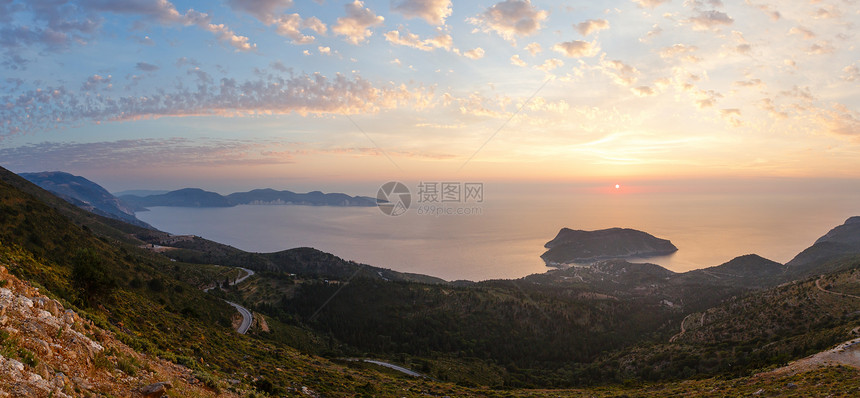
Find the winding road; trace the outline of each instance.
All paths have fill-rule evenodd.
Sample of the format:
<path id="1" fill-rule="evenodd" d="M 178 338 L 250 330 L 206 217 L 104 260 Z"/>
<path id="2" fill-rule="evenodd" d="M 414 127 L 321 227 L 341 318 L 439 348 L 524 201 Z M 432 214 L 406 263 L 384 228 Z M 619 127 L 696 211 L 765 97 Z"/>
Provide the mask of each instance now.
<path id="1" fill-rule="evenodd" d="M 832 294 L 850 298 L 859 299 L 860 299 L 860 296 L 853 295 L 844 293 L 830 291 L 822 287 L 820 283 L 822 279 L 823 278 L 819 278 L 815 283 L 816 287 L 821 291 Z"/>
<path id="2" fill-rule="evenodd" d="M 252 313 L 246 308 L 240 305 L 230 301 L 224 300 L 226 302 L 237 310 L 241 315 L 243 319 L 239 326 L 236 329 L 239 334 L 246 334 L 252 323 L 253 317 Z M 231 285 L 236 285 L 244 281 L 256 273 L 252 270 L 240 267 L 235 267 L 245 271 L 245 275 L 236 279 L 229 284 Z M 214 286 L 205 288 L 203 292 L 208 292 L 214 288 Z"/>
<path id="3" fill-rule="evenodd" d="M 239 334 L 246 334 L 251 325 L 253 317 L 251 313 L 248 309 L 233 302 L 224 300 L 232 306 L 242 315 L 243 319 L 240 325 L 236 329 Z"/>
<path id="4" fill-rule="evenodd" d="M 361 362 L 369 363 L 389 368 L 407 375 L 415 377 L 419 377 L 426 378 L 424 375 L 404 367 L 399 366 L 394 364 L 382 361 L 369 359 L 351 358 L 346 359 L 346 361 Z"/>

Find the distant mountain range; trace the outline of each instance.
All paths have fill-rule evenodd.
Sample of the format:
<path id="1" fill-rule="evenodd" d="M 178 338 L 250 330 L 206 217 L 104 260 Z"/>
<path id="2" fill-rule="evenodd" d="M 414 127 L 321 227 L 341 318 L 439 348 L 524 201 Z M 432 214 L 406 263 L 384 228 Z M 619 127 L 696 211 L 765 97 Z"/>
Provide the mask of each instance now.
<path id="1" fill-rule="evenodd" d="M 117 198 L 102 187 L 86 178 L 59 171 L 51 172 L 21 173 L 20 176 L 74 205 L 99 215 L 127 222 L 136 225 L 152 229 L 150 225 L 136 218 L 134 214 L 134 207 Z"/>
<path id="2" fill-rule="evenodd" d="M 98 184 L 83 177 L 59 171 L 27 173 L 18 174 L 23 178 L 76 206 L 96 214 L 150 229 L 155 228 L 135 217 L 135 212 L 146 211 L 148 207 L 159 206 L 190 207 L 230 207 L 238 205 L 291 205 L 334 206 L 376 206 L 376 198 L 361 196 L 351 196 L 341 193 L 325 193 L 318 191 L 306 193 L 297 193 L 285 190 L 279 191 L 272 189 L 258 189 L 247 192 L 238 192 L 226 196 L 196 188 L 188 188 L 171 191 L 143 190 L 131 190 L 119 192 L 117 197 Z"/>
<path id="3" fill-rule="evenodd" d="M 256 189 L 251 191 L 234 193 L 224 196 L 214 192 L 207 191 L 197 188 L 186 188 L 161 194 L 144 196 L 128 195 L 119 196 L 121 200 L 139 209 L 157 206 L 190 207 L 230 207 L 238 205 L 300 205 L 323 206 L 352 206 L 367 207 L 376 205 L 376 198 L 362 196 L 351 196 L 341 193 L 325 193 L 318 191 L 306 193 L 297 193 L 287 190 L 279 191 L 272 189 Z"/>

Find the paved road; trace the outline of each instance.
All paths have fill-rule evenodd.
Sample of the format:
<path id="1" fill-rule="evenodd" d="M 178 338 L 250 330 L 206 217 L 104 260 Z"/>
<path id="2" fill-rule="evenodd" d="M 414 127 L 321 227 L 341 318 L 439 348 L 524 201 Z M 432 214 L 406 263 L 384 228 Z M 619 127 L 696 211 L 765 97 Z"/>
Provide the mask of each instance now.
<path id="1" fill-rule="evenodd" d="M 249 269 L 238 267 L 237 268 L 244 270 L 247 274 L 235 280 L 231 285 L 236 285 L 242 282 L 251 276 L 255 274 L 255 272 Z"/>
<path id="2" fill-rule="evenodd" d="M 408 375 L 415 377 L 425 377 L 424 375 L 403 367 L 383 361 L 368 359 L 351 358 L 346 361 L 354 361 L 361 362 L 370 363 L 389 368 Z"/>
<path id="3" fill-rule="evenodd" d="M 860 296 L 831 291 L 824 288 L 820 285 L 821 279 L 817 279 L 815 283 L 816 287 L 820 290 L 824 292 L 832 294 L 851 298 L 860 299 Z"/>
<path id="4" fill-rule="evenodd" d="M 243 319 L 236 331 L 240 334 L 246 334 L 251 325 L 252 319 L 252 315 L 250 311 L 244 307 L 239 305 L 233 302 L 227 301 L 226 302 L 235 308 L 242 315 Z"/>
<path id="5" fill-rule="evenodd" d="M 253 317 L 251 312 L 246 308 L 235 303 L 225 300 L 229 304 L 235 308 L 242 315 L 243 319 L 236 331 L 240 334 L 246 334 L 251 325 Z M 243 276 L 230 283 L 232 285 L 237 285 L 256 273 L 252 270 L 240 267 L 236 267 L 243 270 L 247 273 Z M 204 289 L 204 292 L 208 292 L 215 287 L 209 287 Z"/>

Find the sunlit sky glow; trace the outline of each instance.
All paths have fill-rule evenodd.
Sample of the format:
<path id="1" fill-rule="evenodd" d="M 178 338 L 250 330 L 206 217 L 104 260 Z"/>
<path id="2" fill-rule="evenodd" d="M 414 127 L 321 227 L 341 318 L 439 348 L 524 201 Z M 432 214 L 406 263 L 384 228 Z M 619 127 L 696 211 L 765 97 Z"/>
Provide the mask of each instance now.
<path id="1" fill-rule="evenodd" d="M 227 0 L 223 1 L 111 0 L 0 0 L 0 165 L 16 171 L 63 170 L 86 176 L 112 189 L 169 188 L 196 185 L 225 192 L 267 185 L 285 189 L 295 184 L 436 178 L 601 181 L 608 187 L 639 179 L 784 177 L 860 179 L 860 51 L 856 48 L 860 6 L 856 0 L 765 1 L 628 0 L 595 2 L 402 0 L 358 1 Z"/>

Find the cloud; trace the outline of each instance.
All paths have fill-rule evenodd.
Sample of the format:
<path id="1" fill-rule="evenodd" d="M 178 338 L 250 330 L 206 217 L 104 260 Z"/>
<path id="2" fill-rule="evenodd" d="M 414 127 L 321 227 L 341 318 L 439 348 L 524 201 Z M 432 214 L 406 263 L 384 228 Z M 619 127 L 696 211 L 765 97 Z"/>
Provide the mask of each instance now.
<path id="1" fill-rule="evenodd" d="M 485 32 L 494 32 L 509 41 L 514 41 L 517 36 L 528 36 L 537 32 L 541 27 L 541 22 L 547 18 L 548 13 L 533 6 L 529 0 L 505 0 L 492 6 L 477 16 L 467 20 L 472 24 L 482 27 Z"/>
<path id="2" fill-rule="evenodd" d="M 811 55 L 817 55 L 833 53 L 836 48 L 827 41 L 820 41 L 810 46 L 807 50 L 807 53 Z"/>
<path id="3" fill-rule="evenodd" d="M 671 1 L 672 0 L 631 0 L 635 3 L 636 3 L 641 7 L 654 8 L 664 3 Z"/>
<path id="4" fill-rule="evenodd" d="M 360 0 L 356 0 L 345 5 L 346 15 L 337 19 L 337 24 L 332 27 L 332 32 L 346 37 L 346 41 L 356 45 L 364 41 L 373 34 L 369 28 L 383 24 L 384 17 L 378 16 L 368 8 L 364 8 L 364 4 Z"/>
<path id="5" fill-rule="evenodd" d="M 797 27 L 793 27 L 789 30 L 789 34 L 791 34 L 802 35 L 804 39 L 810 40 L 816 37 L 815 33 L 809 29 L 802 26 L 795 26 Z"/>
<path id="6" fill-rule="evenodd" d="M 257 114 L 344 114 L 371 113 L 408 104 L 417 109 L 427 106 L 433 97 L 432 91 L 419 86 L 414 88 L 388 83 L 377 86 L 359 76 L 348 78 L 339 74 L 330 78 L 318 73 L 284 77 L 272 75 L 262 79 L 242 81 L 230 78 L 215 79 L 196 67 L 187 71 L 197 77 L 197 84 L 191 89 L 181 85 L 173 90 L 160 88 L 150 93 L 124 96 L 112 96 L 101 91 L 99 96 L 71 92 L 62 86 L 13 92 L 6 89 L 0 96 L 0 104 L 15 104 L 0 107 L 0 138 L 22 131 L 35 131 L 53 128 L 58 125 L 73 125 L 81 123 L 199 115 L 239 116 Z M 83 91 L 109 88 L 111 76 L 93 75 L 82 86 Z"/>
<path id="7" fill-rule="evenodd" d="M 478 47 L 477 48 L 470 50 L 464 52 L 463 55 L 466 57 L 476 60 L 481 58 L 485 55 L 485 51 L 482 48 Z"/>
<path id="8" fill-rule="evenodd" d="M 856 65 L 849 65 L 842 69 L 843 74 L 842 79 L 849 82 L 853 82 L 859 80 L 860 80 L 860 68 Z"/>
<path id="9" fill-rule="evenodd" d="M 293 5 L 293 0 L 229 0 L 229 4 L 234 10 L 244 12 L 253 16 L 263 23 L 268 26 L 274 26 L 276 33 L 291 39 L 293 44 L 308 44 L 315 41 L 315 37 L 311 35 L 306 35 L 300 31 L 304 29 L 310 29 L 319 34 L 324 34 L 327 29 L 326 25 L 314 16 L 304 20 L 298 13 L 288 14 L 280 14 Z"/>
<path id="10" fill-rule="evenodd" d="M 611 78 L 616 83 L 623 86 L 630 86 L 636 83 L 640 74 L 640 71 L 634 67 L 619 60 L 608 60 L 601 59 L 600 64 L 600 68 L 603 73 Z"/>
<path id="11" fill-rule="evenodd" d="M 450 16 L 452 12 L 451 0 L 401 0 L 392 4 L 392 10 L 400 13 L 409 18 L 421 18 L 433 25 L 443 25 L 446 18 Z"/>
<path id="12" fill-rule="evenodd" d="M 721 117 L 735 127 L 739 127 L 743 124 L 740 118 L 741 116 L 741 110 L 737 108 L 726 108 L 719 111 Z"/>
<path id="13" fill-rule="evenodd" d="M 82 85 L 81 91 L 93 91 L 102 88 L 108 89 L 112 88 L 112 82 L 111 84 L 112 76 L 110 75 L 104 76 L 96 74 L 95 75 L 88 77 L 86 81 Z"/>
<path id="14" fill-rule="evenodd" d="M 311 29 L 318 33 L 325 33 L 327 27 L 318 19 L 314 17 L 303 20 L 299 14 L 295 13 L 280 16 L 272 22 L 276 32 L 280 35 L 291 38 L 293 44 L 309 44 L 315 42 L 315 37 L 311 35 L 306 35 L 300 31 L 303 29 Z"/>
<path id="15" fill-rule="evenodd" d="M 640 97 L 647 97 L 656 95 L 657 93 L 654 89 L 648 86 L 639 86 L 631 88 L 631 91 L 636 95 Z"/>
<path id="16" fill-rule="evenodd" d="M 608 21 L 604 19 L 590 19 L 580 23 L 575 26 L 578 32 L 584 36 L 588 36 L 592 33 L 607 29 L 611 26 Z"/>
<path id="17" fill-rule="evenodd" d="M 660 35 L 663 31 L 663 30 L 660 26 L 655 24 L 656 25 L 653 25 L 651 30 L 647 32 L 645 36 L 640 38 L 639 41 L 645 43 L 649 42 L 654 38 Z"/>
<path id="18" fill-rule="evenodd" d="M 441 48 L 450 50 L 453 42 L 452 37 L 447 34 L 441 33 L 437 36 L 433 38 L 424 40 L 417 35 L 410 32 L 401 27 L 396 31 L 389 31 L 384 36 L 386 40 L 396 45 L 400 45 L 415 48 L 424 51 L 431 51 L 436 48 Z"/>
<path id="19" fill-rule="evenodd" d="M 681 56 L 682 59 L 693 62 L 697 62 L 701 60 L 701 59 L 691 54 L 698 51 L 698 47 L 690 45 L 680 44 L 675 44 L 669 47 L 665 47 L 659 51 L 660 57 L 665 59 L 674 58 Z"/>
<path id="20" fill-rule="evenodd" d="M 238 35 L 226 25 L 212 23 L 211 15 L 190 9 L 181 14 L 172 3 L 166 0 L 147 1 L 141 0 L 80 0 L 80 4 L 84 9 L 97 12 L 107 12 L 118 14 L 137 15 L 164 25 L 196 26 L 211 33 L 220 41 L 233 47 L 238 51 L 250 51 L 256 48 L 255 44 L 251 44 L 248 37 Z"/>
<path id="21" fill-rule="evenodd" d="M 742 87 L 756 87 L 761 88 L 765 87 L 765 85 L 762 81 L 761 79 L 752 79 L 744 81 L 737 81 L 733 82 L 734 87 L 735 86 Z"/>
<path id="22" fill-rule="evenodd" d="M 694 16 L 687 20 L 689 22 L 693 24 L 694 30 L 714 30 L 719 29 L 720 26 L 727 26 L 734 23 L 734 19 L 727 15 L 726 13 L 714 10 L 710 10 L 706 11 L 700 11 Z"/>
<path id="23" fill-rule="evenodd" d="M 252 15 L 261 21 L 268 25 L 272 24 L 276 19 L 276 15 L 283 10 L 290 8 L 293 4 L 293 0 L 229 0 L 228 3 L 234 10 L 242 11 Z"/>
<path id="24" fill-rule="evenodd" d="M 515 54 L 510 58 L 511 64 L 522 67 L 524 67 L 527 65 L 526 62 L 521 59 L 519 55 Z"/>
<path id="25" fill-rule="evenodd" d="M 150 72 L 158 70 L 159 68 L 157 65 L 151 64 L 144 62 L 138 62 L 136 65 L 136 69 L 147 72 Z"/>
<path id="26" fill-rule="evenodd" d="M 558 43 L 552 47 L 555 51 L 563 54 L 568 57 L 578 58 L 579 57 L 591 57 L 597 54 L 600 50 L 599 46 L 594 43 L 577 40 Z"/>
<path id="27" fill-rule="evenodd" d="M 536 42 L 534 42 L 529 44 L 524 48 L 533 56 L 534 56 L 539 53 L 542 52 L 542 48 L 540 44 Z"/>
<path id="28" fill-rule="evenodd" d="M 46 170 L 74 170 L 139 169 L 190 167 L 225 167 L 288 164 L 298 163 L 298 157 L 319 154 L 374 156 L 385 156 L 380 149 L 373 147 L 324 147 L 311 143 L 289 143 L 260 140 L 223 139 L 171 137 L 167 138 L 147 138 L 83 143 L 71 142 L 50 142 L 34 143 L 12 148 L 0 148 L 0 158 L 4 159 L 4 167 L 27 171 Z M 455 155 L 390 148 L 385 153 L 394 156 L 433 159 L 451 159 Z"/>
<path id="29" fill-rule="evenodd" d="M 723 95 L 719 93 L 712 90 L 699 90 L 696 96 L 697 98 L 694 102 L 698 109 L 703 109 L 715 106 L 718 99 L 723 97 Z"/>
<path id="30" fill-rule="evenodd" d="M 849 136 L 856 137 L 860 136 L 860 114 L 848 108 L 844 105 L 840 103 L 836 103 L 832 105 L 832 109 L 825 109 L 821 111 L 820 119 L 823 119 L 825 125 L 828 129 L 830 133 L 843 136 Z"/>
<path id="31" fill-rule="evenodd" d="M 560 59 L 555 58 L 551 58 L 546 60 L 542 65 L 536 66 L 536 70 L 537 69 L 547 72 L 551 71 L 555 69 L 564 65 L 564 62 Z"/>

